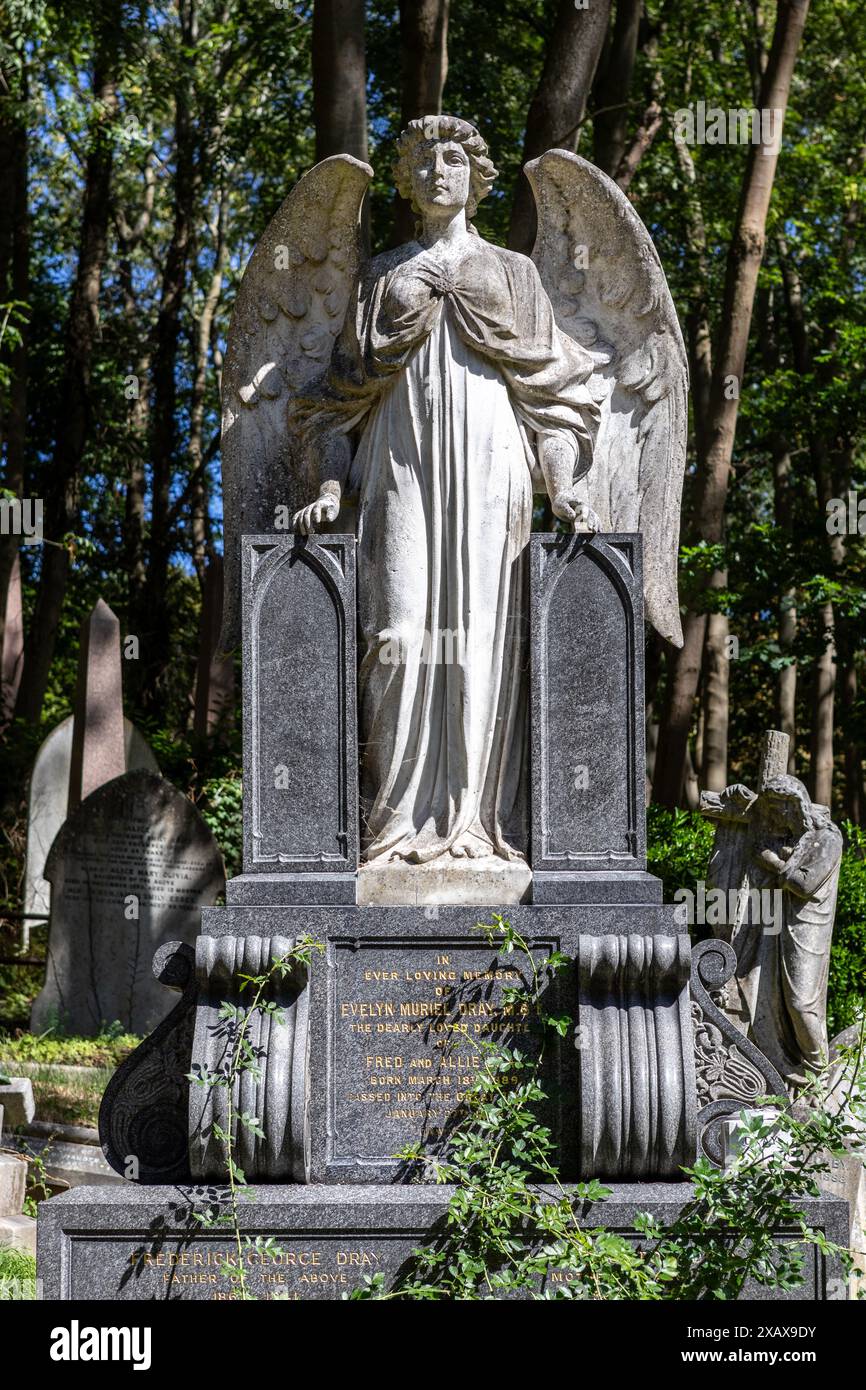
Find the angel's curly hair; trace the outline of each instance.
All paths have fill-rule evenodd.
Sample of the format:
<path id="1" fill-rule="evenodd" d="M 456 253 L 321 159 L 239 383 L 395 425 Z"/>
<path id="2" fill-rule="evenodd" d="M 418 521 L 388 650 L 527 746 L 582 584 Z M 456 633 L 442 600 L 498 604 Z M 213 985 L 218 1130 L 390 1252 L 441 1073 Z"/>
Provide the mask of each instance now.
<path id="1" fill-rule="evenodd" d="M 467 121 L 446 114 L 413 119 L 396 140 L 396 156 L 393 168 L 394 181 L 399 194 L 409 201 L 415 213 L 419 211 L 412 194 L 412 171 L 415 154 L 420 147 L 428 143 L 450 141 L 460 144 L 467 153 L 470 171 L 470 187 L 466 210 L 467 218 L 474 216 L 479 202 L 489 193 L 497 176 L 497 171 L 488 155 L 488 146 L 476 128 Z"/>

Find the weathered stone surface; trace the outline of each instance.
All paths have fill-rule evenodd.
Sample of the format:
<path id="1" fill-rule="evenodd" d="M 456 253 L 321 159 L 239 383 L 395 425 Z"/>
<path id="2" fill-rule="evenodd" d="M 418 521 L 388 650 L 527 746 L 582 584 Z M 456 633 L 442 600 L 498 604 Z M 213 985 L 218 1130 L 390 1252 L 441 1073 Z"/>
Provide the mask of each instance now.
<path id="1" fill-rule="evenodd" d="M 521 860 L 510 861 L 494 856 L 472 861 L 452 860 L 444 855 L 426 864 L 382 863 L 378 860 L 362 865 L 357 878 L 357 899 L 359 906 L 374 906 L 453 904 L 467 906 L 512 905 L 529 900 L 532 877 L 528 864 Z"/>
<path id="2" fill-rule="evenodd" d="M 73 716 L 57 725 L 43 742 L 37 753 L 30 780 L 28 803 L 28 823 L 24 899 L 24 912 L 48 917 L 50 908 L 50 885 L 44 876 L 45 862 L 54 839 L 66 819 L 73 735 Z M 156 773 L 158 768 L 153 752 L 137 728 L 129 720 L 124 720 L 125 759 L 127 771 L 144 770 Z"/>
<path id="3" fill-rule="evenodd" d="M 93 1143 L 69 1142 L 60 1137 L 48 1138 L 24 1133 L 14 1141 L 14 1146 L 23 1154 L 43 1159 L 46 1173 L 51 1180 L 67 1183 L 72 1187 L 87 1186 L 121 1185 L 125 1180 L 108 1163 L 101 1148 Z"/>
<path id="4" fill-rule="evenodd" d="M 0 1218 L 0 1245 L 6 1244 L 35 1256 L 37 1252 L 37 1221 L 33 1218 L 20 1214 Z"/>
<path id="5" fill-rule="evenodd" d="M 580 892 L 587 873 L 634 872 L 646 879 L 644 780 L 643 611 L 640 536 L 570 537 L 536 533 L 531 540 L 531 631 L 532 857 L 534 902 L 562 900 L 570 888 L 569 874 L 580 873 L 575 889 Z M 623 883 L 623 901 L 629 901 L 629 888 Z"/>
<path id="6" fill-rule="evenodd" d="M 714 934 L 731 943 L 738 963 L 722 994 L 722 1009 L 774 1065 L 793 1095 L 812 1071 L 821 1068 L 828 1054 L 826 1003 L 830 955 L 843 842 L 841 832 L 831 819 L 829 809 L 812 802 L 802 781 L 776 769 L 787 765 L 787 740 L 773 731 L 766 735 L 758 793 L 741 784 L 732 784 L 721 793 L 703 792 L 700 811 L 717 825 L 708 877 L 708 888 L 724 893 L 728 908 L 721 923 L 713 926 Z"/>
<path id="7" fill-rule="evenodd" d="M 40 1203 L 38 1210 L 39 1269 L 45 1299 L 118 1300 L 226 1300 L 238 1296 L 237 1280 L 220 1272 L 221 1257 L 236 1258 L 233 1241 L 224 1228 L 204 1230 L 194 1214 L 225 1198 L 226 1189 L 176 1186 L 128 1187 L 121 1189 L 79 1189 Z M 249 1288 L 258 1298 L 341 1299 L 368 1276 L 381 1271 L 388 1286 L 416 1248 L 434 1235 L 453 1191 L 450 1187 L 396 1186 L 328 1187 L 264 1185 L 252 1187 L 253 1200 L 240 1202 L 240 1230 L 253 1236 L 273 1236 L 281 1254 L 265 1255 L 253 1250 L 246 1257 Z M 643 1240 L 634 1227 L 637 1213 L 648 1212 L 664 1225 L 672 1221 L 692 1194 L 686 1183 L 614 1184 L 610 1199 L 590 1207 L 579 1220 L 588 1227 L 603 1226 L 637 1245 Z M 846 1289 L 837 1264 L 810 1247 L 805 1258 L 805 1287 L 787 1294 L 758 1285 L 747 1285 L 742 1297 L 792 1303 L 846 1299 Z M 806 1198 L 800 1200 L 807 1221 L 836 1242 L 845 1244 L 848 1208 L 839 1198 Z M 779 1241 L 797 1238 L 790 1233 L 782 1233 Z"/>
<path id="8" fill-rule="evenodd" d="M 128 773 L 98 789 L 69 818 L 52 846 L 45 872 L 53 887 L 45 984 L 32 1009 L 32 1028 L 40 1032 L 57 1023 L 70 1033 L 93 1034 L 116 1020 L 132 1032 L 146 1033 L 164 1018 L 171 1000 L 150 973 L 154 950 L 167 940 L 193 941 L 198 933 L 200 907 L 213 903 L 225 884 L 222 858 L 211 833 L 192 803 L 164 779 L 142 771 Z"/>
<path id="9" fill-rule="evenodd" d="M 100 786 L 123 774 L 125 767 L 124 725 L 119 620 L 101 598 L 81 625 L 67 811 L 70 815 L 84 799 Z"/>
<path id="10" fill-rule="evenodd" d="M 10 1077 L 9 1083 L 0 1085 L 0 1104 L 3 1108 L 5 1126 L 10 1130 L 29 1123 L 35 1115 L 35 1104 L 31 1079 L 24 1077 Z"/>
<path id="11" fill-rule="evenodd" d="M 353 874 L 357 867 L 358 843 L 357 752 L 355 682 L 354 536 L 332 536 L 303 541 L 292 536 L 244 537 L 244 874 Z"/>
<path id="12" fill-rule="evenodd" d="M 690 986 L 697 1101 L 697 1139 L 699 1152 L 718 1166 L 724 1166 L 725 1126 L 744 1109 L 759 1107 L 763 1097 L 783 1095 L 784 1082 L 772 1064 L 717 1006 L 715 1000 L 735 971 L 736 957 L 732 948 L 722 941 L 710 939 L 697 944 L 691 954 L 691 979 Z"/>
<path id="13" fill-rule="evenodd" d="M 22 1214 L 25 1197 L 27 1172 L 27 1160 L 11 1154 L 0 1152 L 0 1217 L 15 1216 Z"/>

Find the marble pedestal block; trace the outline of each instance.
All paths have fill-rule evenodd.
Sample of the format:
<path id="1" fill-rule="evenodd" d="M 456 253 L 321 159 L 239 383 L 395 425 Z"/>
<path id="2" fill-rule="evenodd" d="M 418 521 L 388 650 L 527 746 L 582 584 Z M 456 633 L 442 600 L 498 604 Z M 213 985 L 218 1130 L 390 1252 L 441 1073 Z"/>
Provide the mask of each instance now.
<path id="1" fill-rule="evenodd" d="M 38 1265 L 44 1299 L 100 1301 L 227 1300 L 238 1297 L 237 1277 L 220 1271 L 221 1258 L 238 1259 L 230 1233 L 223 1229 L 203 1230 L 194 1213 L 225 1195 L 225 1189 L 172 1186 L 143 1187 L 130 1184 L 127 1188 L 77 1189 L 39 1204 Z M 373 1184 L 359 1187 L 259 1185 L 239 1208 L 242 1234 L 273 1238 L 280 1253 L 245 1252 L 248 1289 L 259 1299 L 330 1300 L 345 1298 L 366 1276 L 381 1273 L 389 1286 L 419 1245 L 434 1239 L 453 1191 L 447 1186 L 381 1186 Z M 645 1211 L 666 1226 L 692 1196 L 689 1184 L 616 1184 L 609 1199 L 588 1207 L 581 1223 L 593 1228 L 601 1226 L 638 1245 L 642 1239 L 634 1226 L 636 1214 Z M 752 1284 L 746 1287 L 743 1298 L 806 1302 L 846 1299 L 845 1283 L 836 1262 L 810 1247 L 806 1253 L 804 1286 L 787 1294 Z M 805 1219 L 837 1244 L 847 1240 L 847 1204 L 835 1197 L 803 1198 Z M 796 1232 L 778 1232 L 779 1243 L 796 1238 Z M 554 1271 L 548 1283 L 552 1290 L 558 1282 Z"/>

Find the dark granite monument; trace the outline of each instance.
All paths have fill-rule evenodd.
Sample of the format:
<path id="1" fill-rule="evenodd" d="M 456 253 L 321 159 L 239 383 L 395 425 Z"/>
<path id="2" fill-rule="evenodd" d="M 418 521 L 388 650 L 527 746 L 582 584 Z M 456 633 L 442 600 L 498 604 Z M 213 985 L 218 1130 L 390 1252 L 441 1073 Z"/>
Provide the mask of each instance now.
<path id="1" fill-rule="evenodd" d="M 153 972 L 181 995 L 172 1013 L 118 1069 L 103 1099 L 99 1133 L 110 1164 L 138 1181 L 94 1198 L 71 1192 L 40 1207 L 40 1272 L 48 1298 L 233 1298 L 228 1234 L 195 1218 L 226 1199 L 225 1131 L 255 1192 L 240 1208 L 245 1262 L 258 1297 L 339 1298 L 373 1272 L 391 1280 L 447 1208 L 451 1190 L 430 1182 L 425 1161 L 443 1153 L 485 1040 L 503 1039 L 531 1054 L 540 1032 L 534 1008 L 506 996 L 528 965 L 477 930 L 498 912 L 518 930 L 546 987 L 544 1003 L 576 1024 L 543 1053 L 546 1112 L 561 1180 L 608 1179 L 614 1196 L 587 1217 L 637 1240 L 636 1212 L 671 1221 L 690 1196 L 680 1170 L 702 1154 L 719 1163 L 724 1120 L 783 1088 L 776 1070 L 712 1002 L 737 960 L 724 941 L 691 949 L 684 909 L 662 903 L 661 883 L 647 872 L 644 799 L 643 614 L 671 641 L 679 641 L 676 558 L 687 378 L 676 316 L 651 240 L 618 188 L 577 156 L 554 150 L 529 167 L 540 208 L 536 268 L 467 234 L 464 221 L 495 175 L 478 132 L 464 122 L 431 116 L 401 136 L 398 173 L 423 216 L 423 240 L 372 262 L 360 279 L 357 217 L 370 170 L 343 156 L 316 166 L 281 208 L 250 262 L 234 317 L 224 375 L 223 461 L 226 509 L 226 645 L 244 640 L 244 864 L 222 907 L 205 908 L 197 943 L 161 946 Z M 845 1297 L 835 1269 L 815 1253 L 800 1298 Z M 833 1239 L 846 1229 L 844 1201 L 812 1198 L 808 1217 Z M 534 486 L 574 533 L 529 535 Z M 242 1027 L 256 1068 L 223 1074 L 227 1036 Z M 359 492 L 358 536 L 337 528 L 344 493 Z M 288 461 L 297 504 L 293 534 L 280 534 Z M 269 969 L 307 937 L 320 946 L 283 974 Z M 590 245 L 592 272 L 575 274 L 570 259 L 575 245 Z M 443 146 L 454 156 L 431 192 L 426 179 Z M 269 975 L 256 1010 L 243 981 Z M 545 962 L 555 952 L 570 964 L 548 979 Z M 453 236 L 438 235 L 447 192 Z M 256 1237 L 275 1237 L 277 1252 L 263 1255 Z"/>

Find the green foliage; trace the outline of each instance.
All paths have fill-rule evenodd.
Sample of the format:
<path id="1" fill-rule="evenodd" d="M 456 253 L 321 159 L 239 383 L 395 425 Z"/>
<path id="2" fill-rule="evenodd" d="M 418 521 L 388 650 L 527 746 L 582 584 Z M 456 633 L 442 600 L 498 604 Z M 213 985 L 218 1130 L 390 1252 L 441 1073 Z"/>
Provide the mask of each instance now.
<path id="1" fill-rule="evenodd" d="M 698 814 L 682 810 L 670 811 L 653 803 L 647 809 L 647 868 L 663 881 L 665 899 L 671 901 L 676 889 L 687 889 L 694 892 L 698 881 L 705 880 L 714 834 L 713 825 Z"/>
<path id="2" fill-rule="evenodd" d="M 846 847 L 841 867 L 831 959 L 828 993 L 828 1025 L 831 1038 L 862 1019 L 866 1003 L 866 835 L 863 830 L 845 822 Z"/>
<path id="3" fill-rule="evenodd" d="M 16 1037 L 0 1036 L 0 1056 L 7 1069 L 16 1062 L 33 1062 L 58 1065 L 74 1065 L 116 1068 L 141 1041 L 140 1037 L 110 1029 L 94 1037 L 57 1037 L 45 1034 L 24 1033 Z"/>
<path id="4" fill-rule="evenodd" d="M 0 1301 L 31 1301 L 36 1299 L 36 1258 L 29 1253 L 10 1246 L 2 1245 L 0 1249 Z"/>
<path id="5" fill-rule="evenodd" d="M 214 835 L 223 855 L 227 877 L 235 876 L 241 872 L 243 841 L 242 803 L 242 780 L 238 774 L 211 778 L 203 784 L 201 796 L 197 803 L 198 808 Z"/>

